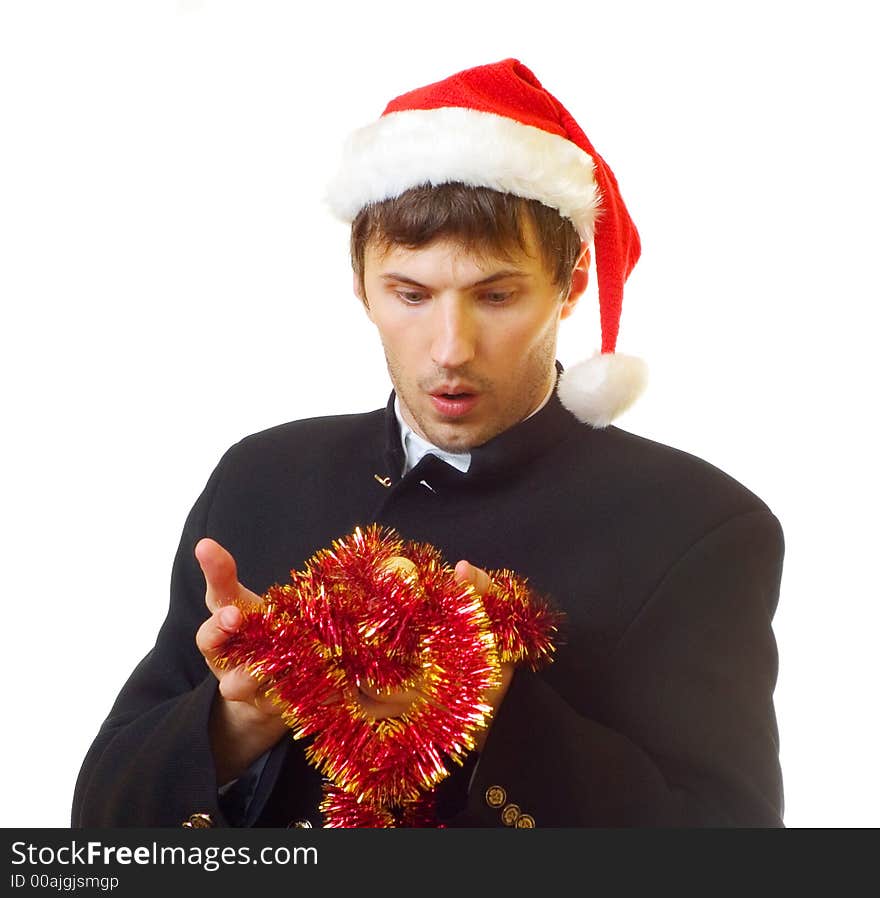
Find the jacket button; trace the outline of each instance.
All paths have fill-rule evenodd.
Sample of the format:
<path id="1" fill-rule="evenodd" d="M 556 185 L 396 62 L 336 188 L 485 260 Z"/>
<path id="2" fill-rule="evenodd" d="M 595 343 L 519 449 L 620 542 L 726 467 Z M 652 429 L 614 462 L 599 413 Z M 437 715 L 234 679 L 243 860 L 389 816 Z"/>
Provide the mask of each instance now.
<path id="1" fill-rule="evenodd" d="M 486 790 L 485 797 L 486 804 L 493 808 L 499 808 L 503 806 L 506 800 L 506 792 L 501 786 L 495 785 L 490 787 Z"/>
<path id="2" fill-rule="evenodd" d="M 516 825 L 521 815 L 520 807 L 515 804 L 507 804 L 501 812 L 501 819 L 505 826 L 512 826 Z"/>
<path id="3" fill-rule="evenodd" d="M 185 828 L 210 828 L 214 827 L 214 822 L 210 814 L 206 813 L 194 813 L 189 816 L 189 818 L 180 825 Z"/>
<path id="4" fill-rule="evenodd" d="M 523 814 L 518 817 L 515 823 L 516 828 L 535 828 L 536 824 L 534 818 L 528 814 Z"/>

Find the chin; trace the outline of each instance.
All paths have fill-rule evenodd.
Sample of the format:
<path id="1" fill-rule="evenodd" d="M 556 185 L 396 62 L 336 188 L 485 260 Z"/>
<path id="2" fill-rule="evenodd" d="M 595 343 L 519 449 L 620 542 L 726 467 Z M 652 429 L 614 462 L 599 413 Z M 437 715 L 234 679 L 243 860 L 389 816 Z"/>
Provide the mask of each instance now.
<path id="1" fill-rule="evenodd" d="M 484 414 L 480 421 L 452 423 L 434 419 L 434 409 L 426 409 L 423 417 L 415 419 L 419 429 L 432 444 L 445 451 L 458 453 L 467 452 L 487 442 L 513 425 L 519 418 L 508 421 L 502 421 L 497 419 L 487 420 Z"/>
<path id="2" fill-rule="evenodd" d="M 468 452 L 474 445 L 472 441 L 462 437 L 452 437 L 448 434 L 438 433 L 433 434 L 427 431 L 427 438 L 433 445 L 447 452 L 458 453 Z"/>
<path id="3" fill-rule="evenodd" d="M 488 432 L 470 431 L 443 434 L 439 434 L 436 440 L 430 438 L 432 443 L 440 448 L 450 452 L 462 453 L 471 451 L 487 442 L 502 430 L 493 430 Z"/>

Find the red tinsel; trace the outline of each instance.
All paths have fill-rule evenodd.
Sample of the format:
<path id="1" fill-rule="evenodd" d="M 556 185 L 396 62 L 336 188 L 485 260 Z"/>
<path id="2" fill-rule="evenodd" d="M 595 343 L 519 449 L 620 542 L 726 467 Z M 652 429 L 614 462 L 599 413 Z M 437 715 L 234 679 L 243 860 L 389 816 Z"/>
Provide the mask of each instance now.
<path id="1" fill-rule="evenodd" d="M 449 774 L 447 759 L 458 764 L 475 745 L 475 735 L 487 725 L 492 708 L 483 700 L 487 691 L 500 685 L 500 662 L 526 663 L 534 668 L 551 659 L 558 615 L 532 593 L 524 579 L 507 570 L 488 572 L 493 585 L 483 597 L 455 579 L 454 571 L 432 545 L 404 541 L 395 530 L 374 525 L 357 530 L 311 557 L 302 571 L 291 571 L 291 583 L 269 587 L 261 605 L 243 607 L 244 623 L 224 647 L 222 663 L 227 666 L 245 665 L 279 705 L 295 739 L 314 737 L 305 751 L 310 762 L 328 778 L 321 810 L 327 827 L 434 826 L 432 789 Z M 382 694 L 417 689 L 412 705 L 398 717 L 375 719 L 362 706 L 357 688 L 363 684 Z"/>

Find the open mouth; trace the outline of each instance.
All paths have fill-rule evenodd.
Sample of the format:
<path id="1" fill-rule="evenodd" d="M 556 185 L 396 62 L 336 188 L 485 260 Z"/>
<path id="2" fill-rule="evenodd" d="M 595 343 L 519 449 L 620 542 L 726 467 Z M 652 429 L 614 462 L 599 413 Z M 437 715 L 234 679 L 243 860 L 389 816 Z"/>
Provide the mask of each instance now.
<path id="1" fill-rule="evenodd" d="M 470 412 L 479 400 L 479 394 L 464 392 L 456 393 L 441 393 L 431 394 L 431 399 L 435 409 L 442 417 L 455 418 L 460 417 Z"/>

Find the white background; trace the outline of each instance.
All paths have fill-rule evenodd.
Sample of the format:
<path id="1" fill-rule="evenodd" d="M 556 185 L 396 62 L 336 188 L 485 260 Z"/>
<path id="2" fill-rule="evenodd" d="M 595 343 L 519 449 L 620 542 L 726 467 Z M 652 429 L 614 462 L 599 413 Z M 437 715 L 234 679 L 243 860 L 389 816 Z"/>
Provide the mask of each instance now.
<path id="1" fill-rule="evenodd" d="M 571 110 L 615 172 L 643 239 L 644 255 L 627 288 L 619 348 L 646 358 L 653 374 L 649 392 L 619 425 L 706 458 L 757 492 L 783 520 L 788 550 L 776 627 L 781 663 L 777 694 L 789 827 L 877 825 L 878 490 L 875 463 L 878 167 L 876 46 L 865 2 L 554 2 L 337 3 L 5 0 L 0 7 L 0 293 L 2 301 L 2 507 L 4 687 L 1 825 L 65 827 L 79 764 L 126 676 L 152 643 L 166 609 L 170 566 L 185 515 L 224 449 L 248 432 L 307 415 L 371 409 L 384 403 L 389 387 L 377 341 L 351 294 L 346 228 L 329 217 L 321 197 L 345 133 L 376 118 L 392 96 L 467 67 L 515 55 Z M 564 326 L 558 357 L 567 365 L 590 353 L 599 340 L 594 292 Z"/>

